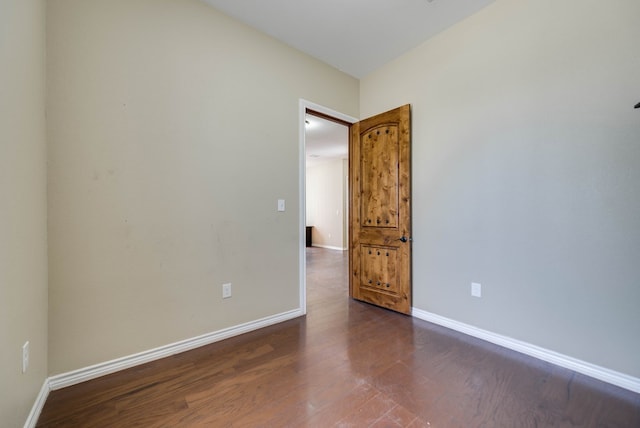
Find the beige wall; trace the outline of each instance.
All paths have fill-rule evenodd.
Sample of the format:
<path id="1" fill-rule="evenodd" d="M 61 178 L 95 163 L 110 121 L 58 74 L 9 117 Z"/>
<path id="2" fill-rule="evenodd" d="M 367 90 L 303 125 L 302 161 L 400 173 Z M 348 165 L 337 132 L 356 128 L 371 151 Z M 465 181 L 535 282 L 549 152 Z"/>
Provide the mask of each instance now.
<path id="1" fill-rule="evenodd" d="M 195 0 L 50 0 L 47 15 L 48 82 L 50 281 L 50 374 L 61 373 L 297 308 L 299 304 L 299 140 L 299 101 L 300 97 L 351 115 L 358 116 L 358 81 L 240 24 Z M 233 298 L 221 300 L 221 283 L 233 283 Z M 288 211 L 276 212 L 276 201 L 284 197 Z"/>
<path id="2" fill-rule="evenodd" d="M 640 62 L 635 41 L 640 40 L 640 4 L 634 0 L 499 1 L 359 82 L 231 20 L 195 0 L 49 0 L 46 8 L 49 177 L 46 173 L 45 116 L 45 6 L 40 0 L 0 0 L 0 420 L 7 426 L 22 426 L 45 377 L 296 308 L 298 303 L 298 98 L 304 98 L 353 116 L 359 116 L 358 92 L 363 118 L 408 102 L 413 105 L 414 289 L 415 307 L 640 377 L 638 327 L 640 212 L 637 184 L 640 180 L 640 113 L 630 108 L 640 100 Z M 20 373 L 21 345 L 29 339 L 32 346 L 28 373 Z M 470 281 L 483 283 L 483 298 L 475 299 L 469 295 Z M 220 284 L 233 282 L 233 298 L 222 302 Z M 47 207 L 49 212 L 49 312 L 47 308 Z M 277 198 L 287 199 L 287 212 L 275 212 Z"/>
<path id="3" fill-rule="evenodd" d="M 43 0 L 0 0 L 0 406 L 0 424 L 4 427 L 17 427 L 23 425 L 47 374 L 47 286 L 46 189 L 45 102 L 44 75 L 45 49 L 44 31 L 45 9 Z M 27 373 L 21 374 L 22 345 L 30 341 L 30 363 Z"/>
<path id="4" fill-rule="evenodd" d="M 307 225 L 313 226 L 313 236 L 312 240 L 313 246 L 326 247 L 336 249 L 347 249 L 346 245 L 345 210 L 345 178 L 348 171 L 348 166 L 346 161 L 342 159 L 334 159 L 307 167 L 306 172 L 306 207 Z"/>
<path id="5" fill-rule="evenodd" d="M 640 98 L 640 56 L 638 52 L 640 4 L 637 0 L 594 1 L 574 0 L 501 0 L 361 80 L 361 117 L 365 117 L 407 103 L 413 104 L 414 296 L 417 308 L 565 354 L 636 377 L 640 376 L 640 343 L 638 339 L 640 290 L 640 194 L 640 112 L 632 107 Z M 470 282 L 481 282 L 484 296 L 480 299 L 470 297 Z"/>

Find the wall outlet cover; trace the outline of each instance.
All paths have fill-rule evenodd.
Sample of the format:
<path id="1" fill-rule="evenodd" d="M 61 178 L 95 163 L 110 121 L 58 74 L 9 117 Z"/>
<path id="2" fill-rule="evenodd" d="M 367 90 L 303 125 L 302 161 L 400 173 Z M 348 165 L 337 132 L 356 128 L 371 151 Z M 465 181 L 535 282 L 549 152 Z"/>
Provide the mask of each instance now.
<path id="1" fill-rule="evenodd" d="M 481 284 L 479 283 L 471 283 L 471 295 L 475 297 L 481 297 Z"/>

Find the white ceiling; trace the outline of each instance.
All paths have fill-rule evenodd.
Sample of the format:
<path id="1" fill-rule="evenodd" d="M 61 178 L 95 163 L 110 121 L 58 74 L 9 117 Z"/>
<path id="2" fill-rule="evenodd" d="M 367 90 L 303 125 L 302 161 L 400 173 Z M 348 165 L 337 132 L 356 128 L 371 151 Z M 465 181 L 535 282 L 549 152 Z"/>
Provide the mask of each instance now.
<path id="1" fill-rule="evenodd" d="M 357 78 L 363 77 L 377 68 L 420 44 L 427 39 L 485 7 L 495 0 L 294 0 L 202 0 L 219 10 L 285 43 L 325 62 Z"/>
<path id="2" fill-rule="evenodd" d="M 348 127 L 319 117 L 307 114 L 306 117 L 305 138 L 306 166 L 310 167 L 329 160 L 338 159 L 344 159 L 348 158 Z"/>

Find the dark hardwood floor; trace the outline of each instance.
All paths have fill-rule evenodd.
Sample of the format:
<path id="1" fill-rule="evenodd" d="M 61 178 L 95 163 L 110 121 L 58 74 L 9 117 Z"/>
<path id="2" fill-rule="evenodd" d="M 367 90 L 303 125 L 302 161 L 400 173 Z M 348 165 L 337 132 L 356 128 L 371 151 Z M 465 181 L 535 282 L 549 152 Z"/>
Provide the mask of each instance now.
<path id="1" fill-rule="evenodd" d="M 192 426 L 221 427 L 492 427 L 640 427 L 640 395 L 598 381 L 435 325 L 347 299 L 347 268 L 346 253 L 312 247 L 307 254 L 308 284 L 308 315 L 303 317 L 51 393 L 38 422 L 39 427 L 163 427 Z"/>

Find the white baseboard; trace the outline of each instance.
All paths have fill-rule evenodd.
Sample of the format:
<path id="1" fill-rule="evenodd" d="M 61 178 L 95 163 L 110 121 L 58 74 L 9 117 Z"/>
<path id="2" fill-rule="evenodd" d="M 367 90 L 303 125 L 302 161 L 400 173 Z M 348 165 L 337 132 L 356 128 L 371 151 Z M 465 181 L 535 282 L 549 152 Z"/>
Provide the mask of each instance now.
<path id="1" fill-rule="evenodd" d="M 53 376 L 48 379 L 48 387 L 52 390 L 56 390 L 139 365 L 190 350 L 235 336 L 285 321 L 304 315 L 301 309 L 297 309 L 239 325 L 178 342 L 135 354 L 65 373 Z"/>
<path id="2" fill-rule="evenodd" d="M 443 326 L 492 343 L 574 371 L 640 394 L 640 379 L 561 354 L 521 341 L 504 336 L 447 318 L 412 307 L 412 315 L 417 318 Z"/>
<path id="3" fill-rule="evenodd" d="M 322 245 L 312 244 L 313 247 L 323 248 L 327 249 L 343 251 L 347 250 L 347 248 L 338 247 L 334 246 Z"/>
<path id="4" fill-rule="evenodd" d="M 305 315 L 301 308 L 289 311 L 203 335 L 170 344 L 157 348 L 95 365 L 50 377 L 45 380 L 23 428 L 31 428 L 35 427 L 50 391 L 70 386 L 142 364 L 180 353 L 255 330 Z"/>
<path id="5" fill-rule="evenodd" d="M 49 382 L 48 377 L 44 382 L 28 416 L 27 420 L 25 421 L 24 428 L 35 428 L 37 422 L 45 403 L 50 391 Z"/>

